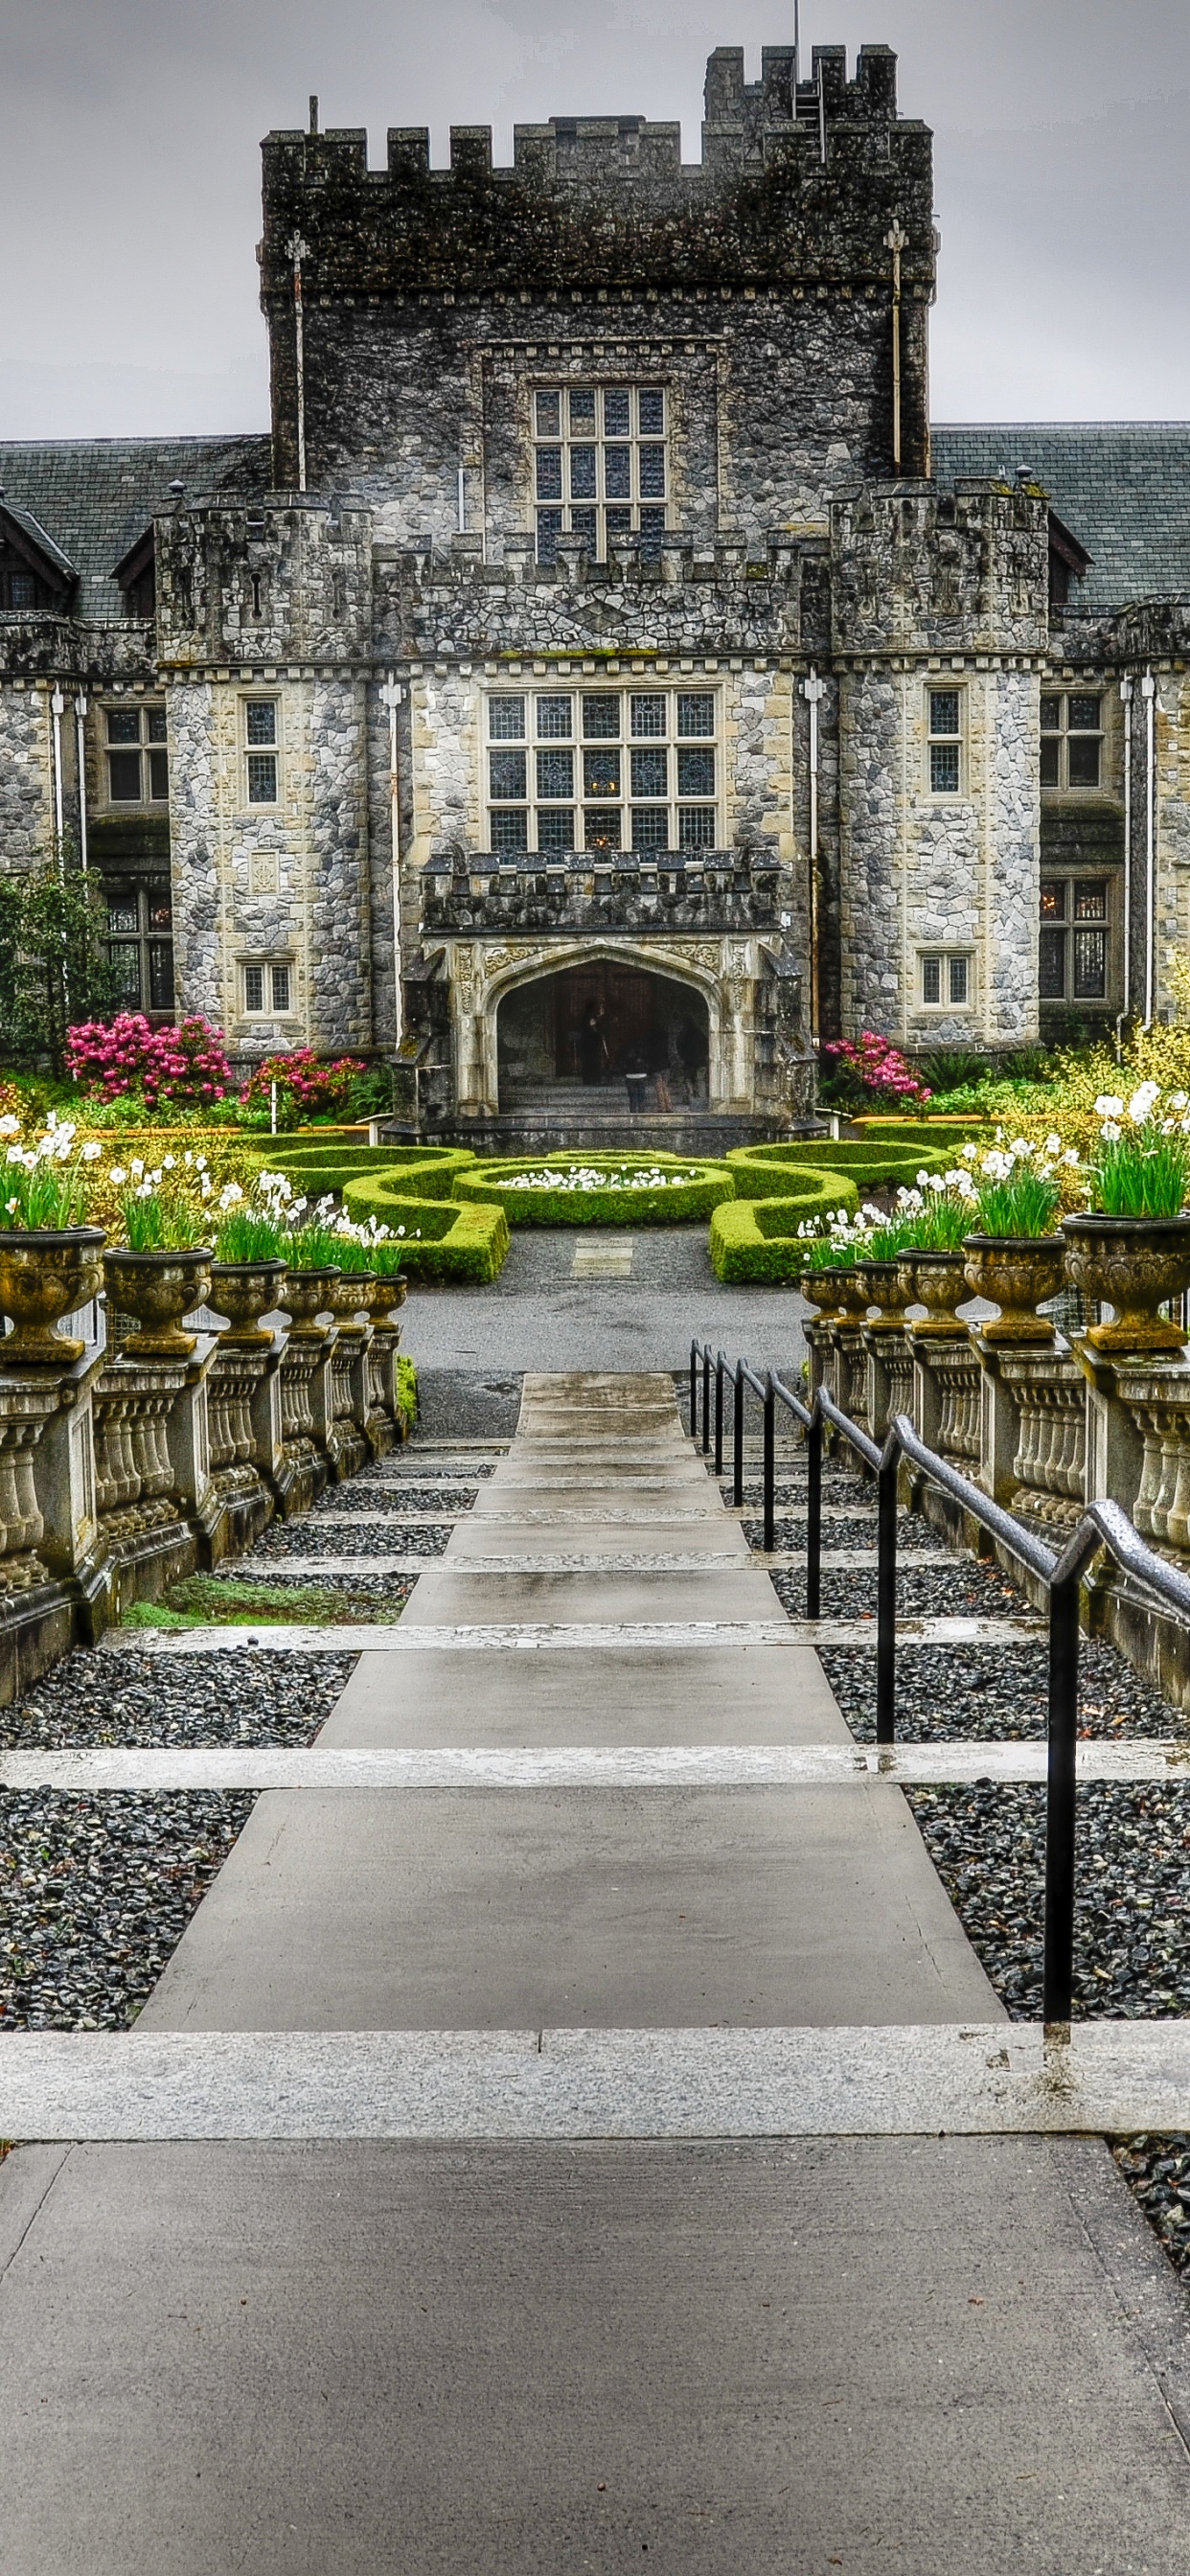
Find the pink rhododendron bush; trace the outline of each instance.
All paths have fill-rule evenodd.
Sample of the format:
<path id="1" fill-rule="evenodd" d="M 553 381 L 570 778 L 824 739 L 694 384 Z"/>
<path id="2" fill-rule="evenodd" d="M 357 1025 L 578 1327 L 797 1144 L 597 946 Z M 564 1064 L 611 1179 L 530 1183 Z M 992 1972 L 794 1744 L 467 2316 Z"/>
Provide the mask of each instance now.
<path id="1" fill-rule="evenodd" d="M 274 1082 L 279 1094 L 288 1093 L 299 1115 L 308 1119 L 348 1107 L 354 1086 L 368 1077 L 371 1068 L 362 1060 L 345 1056 L 332 1062 L 320 1060 L 310 1048 L 267 1056 L 253 1071 L 241 1096 L 246 1106 L 268 1106 Z"/>
<path id="2" fill-rule="evenodd" d="M 67 1072 L 86 1090 L 108 1101 L 131 1095 L 142 1099 L 149 1108 L 164 1104 L 194 1108 L 206 1107 L 225 1096 L 233 1081 L 221 1033 L 199 1015 L 172 1026 L 154 1028 L 143 1014 L 124 1012 L 108 1023 L 90 1022 L 70 1028 L 66 1041 Z"/>
<path id="3" fill-rule="evenodd" d="M 864 1031 L 858 1044 L 844 1040 L 831 1043 L 822 1050 L 830 1065 L 830 1090 L 842 1101 L 889 1107 L 921 1107 L 932 1097 L 929 1090 L 914 1073 L 902 1054 L 886 1039 L 872 1032 Z"/>

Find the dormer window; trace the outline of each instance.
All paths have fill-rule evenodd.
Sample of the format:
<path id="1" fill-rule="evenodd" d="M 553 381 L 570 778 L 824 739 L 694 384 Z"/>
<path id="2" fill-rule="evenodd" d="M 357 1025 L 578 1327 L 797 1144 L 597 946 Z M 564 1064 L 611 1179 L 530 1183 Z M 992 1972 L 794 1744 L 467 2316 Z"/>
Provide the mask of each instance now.
<path id="1" fill-rule="evenodd" d="M 0 495 L 0 612 L 15 614 L 61 613 L 67 608 L 77 577 L 73 566 L 33 515 Z"/>
<path id="2" fill-rule="evenodd" d="M 126 615 L 143 623 L 151 620 L 156 612 L 154 533 L 151 525 L 137 539 L 114 568 L 113 576 L 122 594 Z"/>

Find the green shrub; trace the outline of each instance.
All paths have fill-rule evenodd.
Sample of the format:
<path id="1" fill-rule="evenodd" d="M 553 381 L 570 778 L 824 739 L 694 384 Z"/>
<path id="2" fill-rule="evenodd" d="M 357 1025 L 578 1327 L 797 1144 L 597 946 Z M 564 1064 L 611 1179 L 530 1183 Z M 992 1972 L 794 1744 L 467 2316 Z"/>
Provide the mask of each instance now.
<path id="1" fill-rule="evenodd" d="M 806 1244 L 798 1235 L 799 1225 L 828 1216 L 836 1207 L 853 1214 L 859 1201 L 854 1181 L 845 1175 L 808 1172 L 788 1175 L 791 1184 L 796 1180 L 803 1185 L 781 1199 L 741 1200 L 716 1207 L 711 1220 L 709 1247 L 713 1271 L 720 1280 L 733 1284 L 795 1280 L 806 1263 Z"/>
<path id="2" fill-rule="evenodd" d="M 397 1360 L 396 1383 L 396 1401 L 403 1439 L 408 1439 L 415 1428 L 419 1404 L 417 1374 L 413 1361 L 401 1353 Z"/>
<path id="3" fill-rule="evenodd" d="M 580 1155 L 562 1154 L 478 1162 L 455 1177 L 455 1200 L 502 1207 L 510 1224 L 557 1227 L 612 1225 L 629 1228 L 653 1224 L 671 1224 L 707 1216 L 720 1201 L 735 1197 L 735 1183 L 724 1162 L 695 1162 L 673 1155 Z M 546 1170 L 613 1173 L 656 1170 L 663 1175 L 696 1175 L 649 1188 L 522 1189 L 513 1185 L 515 1174 Z"/>
<path id="4" fill-rule="evenodd" d="M 935 1146 L 947 1157 L 968 1138 L 988 1137 L 993 1120 L 975 1115 L 953 1117 L 909 1119 L 862 1118 L 854 1122 L 862 1128 L 865 1141 L 882 1147 L 886 1145 L 902 1147 Z"/>
<path id="5" fill-rule="evenodd" d="M 252 1142 L 266 1168 L 283 1171 L 297 1188 L 313 1198 L 329 1192 L 341 1193 L 348 1179 L 385 1172 L 397 1174 L 408 1194 L 422 1198 L 449 1199 L 455 1174 L 476 1161 L 470 1149 L 378 1146 L 372 1149 L 352 1138 L 342 1143 L 270 1137 Z"/>
<path id="6" fill-rule="evenodd" d="M 949 1157 L 937 1144 L 924 1144 L 911 1151 L 901 1144 L 872 1144 L 858 1140 L 812 1140 L 730 1149 L 727 1160 L 736 1182 L 737 1197 L 759 1200 L 783 1195 L 792 1173 L 803 1170 L 843 1171 L 860 1191 L 878 1187 L 913 1186 L 919 1170 L 944 1170 Z"/>
<path id="7" fill-rule="evenodd" d="M 432 1280 L 486 1284 L 498 1276 L 509 1247 L 508 1225 L 500 1206 L 460 1207 L 457 1203 L 413 1198 L 406 1194 L 397 1175 L 369 1174 L 348 1180 L 343 1193 L 345 1210 L 355 1223 L 365 1222 L 372 1217 L 400 1237 L 401 1268 L 412 1282 Z"/>

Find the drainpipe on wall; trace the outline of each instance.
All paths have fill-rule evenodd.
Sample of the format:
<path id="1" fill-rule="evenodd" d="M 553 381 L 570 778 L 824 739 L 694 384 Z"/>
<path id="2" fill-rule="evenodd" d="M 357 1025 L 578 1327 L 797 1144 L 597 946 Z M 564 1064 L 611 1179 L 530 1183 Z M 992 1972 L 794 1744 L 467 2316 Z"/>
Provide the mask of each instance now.
<path id="1" fill-rule="evenodd" d="M 52 755 L 56 860 L 60 877 L 64 875 L 64 823 L 61 721 L 65 708 L 65 700 L 60 687 L 56 683 L 50 699 L 50 709 L 52 721 Z"/>
<path id="2" fill-rule="evenodd" d="M 1123 708 L 1124 744 L 1124 846 L 1125 856 L 1123 898 L 1123 1021 L 1129 1017 L 1131 1008 L 1131 940 L 1132 918 L 1131 892 L 1132 850 L 1132 765 L 1134 680 L 1126 674 L 1118 683 Z"/>
<path id="3" fill-rule="evenodd" d="M 820 1023 L 819 842 L 819 737 L 818 710 L 826 685 L 813 668 L 800 686 L 809 708 L 809 901 L 811 1046 L 816 1053 L 819 1045 Z"/>
<path id="4" fill-rule="evenodd" d="M 465 468 L 461 461 L 457 470 L 457 527 L 460 534 L 467 533 L 466 513 Z"/>
<path id="5" fill-rule="evenodd" d="M 78 781 L 79 844 L 81 869 L 84 876 L 88 871 L 88 821 L 86 791 L 85 737 L 84 728 L 88 705 L 86 694 L 81 691 L 75 695 L 74 705 L 76 724 L 76 749 Z"/>
<path id="6" fill-rule="evenodd" d="M 894 474 L 899 477 L 902 465 L 902 403 L 901 320 L 902 294 L 901 254 L 908 247 L 909 237 L 897 219 L 884 239 L 892 254 L 892 438 Z"/>
<path id="7" fill-rule="evenodd" d="M 1145 703 L 1146 725 L 1146 910 L 1145 1029 L 1151 1027 L 1154 1013 L 1155 963 L 1155 866 L 1156 844 L 1155 783 L 1155 703 L 1156 683 L 1151 669 L 1146 671 L 1141 683 L 1141 693 Z"/>
<path id="8" fill-rule="evenodd" d="M 394 1053 L 400 1048 L 403 1037 L 403 1020 L 401 966 L 401 867 L 397 733 L 397 711 L 404 694 L 402 687 L 391 674 L 379 693 L 389 715 L 390 797 L 394 948 Z"/>
<path id="9" fill-rule="evenodd" d="M 293 266 L 293 287 L 295 330 L 295 369 L 296 385 L 298 488 L 303 494 L 307 488 L 306 460 L 304 370 L 304 322 L 301 267 L 303 259 L 308 255 L 308 248 L 299 232 L 294 232 L 287 246 Z"/>

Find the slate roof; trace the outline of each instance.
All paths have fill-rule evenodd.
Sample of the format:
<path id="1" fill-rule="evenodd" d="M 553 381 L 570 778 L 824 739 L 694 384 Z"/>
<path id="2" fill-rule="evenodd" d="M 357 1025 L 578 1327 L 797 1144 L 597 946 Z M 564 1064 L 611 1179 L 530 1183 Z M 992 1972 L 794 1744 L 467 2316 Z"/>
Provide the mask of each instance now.
<path id="1" fill-rule="evenodd" d="M 1026 423 L 935 426 L 931 432 L 934 479 L 949 486 L 959 477 L 995 475 L 1004 470 L 1011 480 L 1020 466 L 1029 467 L 1050 496 L 1056 514 L 1094 560 L 1084 579 L 1071 582 L 1070 608 L 1097 612 L 1120 607 L 1139 599 L 1190 592 L 1190 423 Z"/>
<path id="2" fill-rule="evenodd" d="M 169 483 L 181 479 L 190 494 L 219 490 L 255 496 L 268 490 L 271 472 L 268 435 L 208 438 L 0 442 L 0 487 L 13 514 L 35 521 L 80 576 L 73 612 L 85 620 L 113 622 L 124 618 L 123 601 L 112 571 L 155 513 L 169 506 Z"/>
<path id="3" fill-rule="evenodd" d="M 75 579 L 77 569 L 33 514 L 7 498 L 1 505 L 8 523 L 21 532 L 47 564 L 69 584 Z"/>

